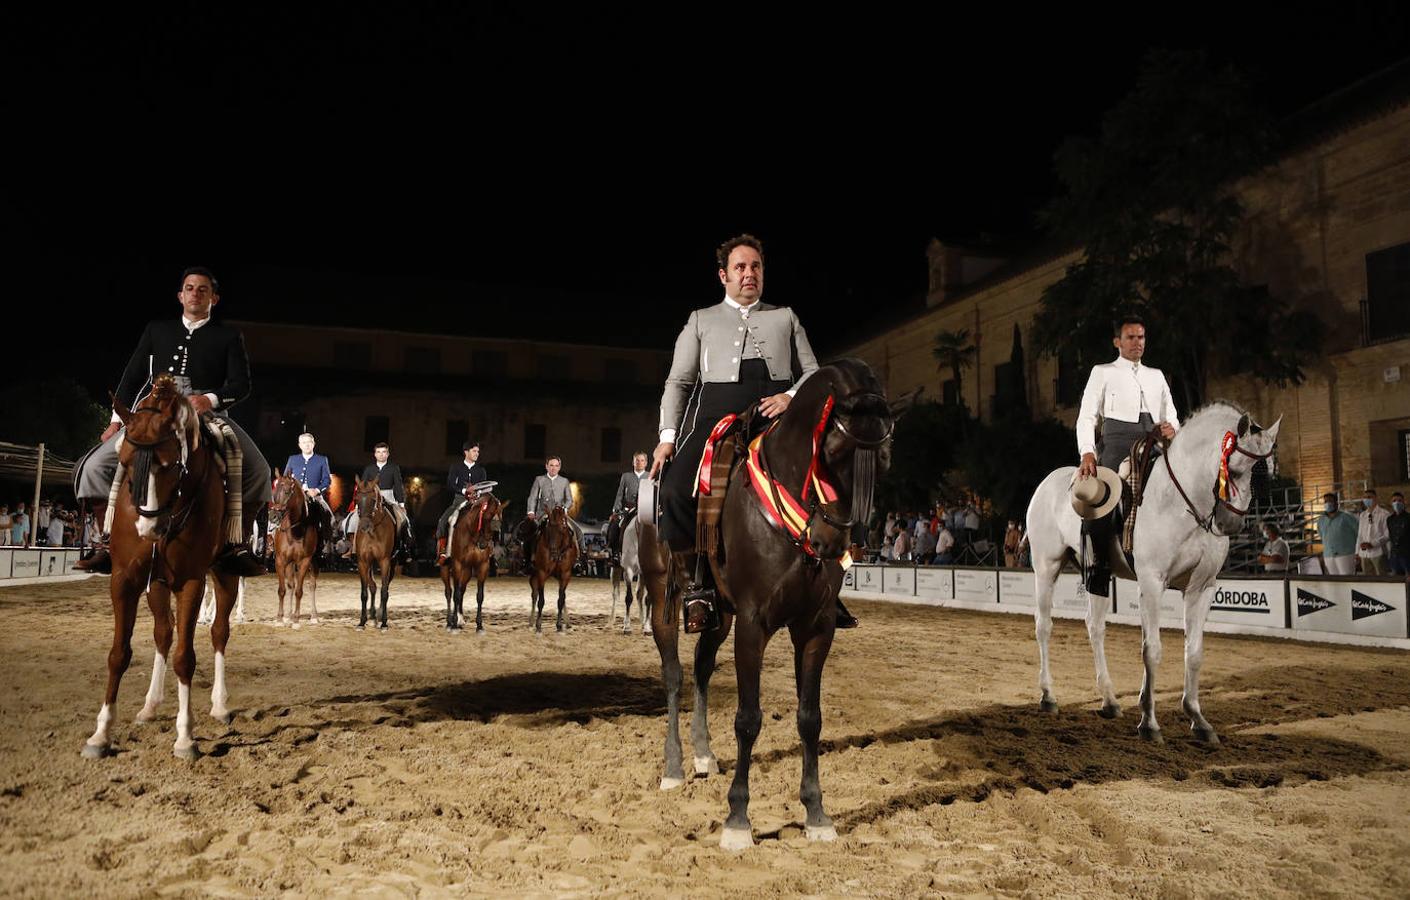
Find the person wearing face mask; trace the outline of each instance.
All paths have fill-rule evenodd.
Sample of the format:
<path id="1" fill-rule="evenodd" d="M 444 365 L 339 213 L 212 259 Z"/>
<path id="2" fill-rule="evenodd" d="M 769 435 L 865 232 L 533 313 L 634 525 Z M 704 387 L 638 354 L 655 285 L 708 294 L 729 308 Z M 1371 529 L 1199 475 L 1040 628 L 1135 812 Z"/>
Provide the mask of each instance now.
<path id="1" fill-rule="evenodd" d="M 1324 511 L 1317 521 L 1317 529 L 1323 545 L 1322 559 L 1325 571 L 1330 575 L 1355 575 L 1355 554 L 1359 524 L 1357 517 L 1339 509 L 1336 493 L 1329 493 L 1323 495 Z"/>
<path id="2" fill-rule="evenodd" d="M 1389 568 L 1392 573 L 1404 576 L 1410 576 L 1410 512 L 1407 512 L 1404 495 L 1400 492 L 1395 492 L 1392 496 L 1392 511 L 1386 521 L 1387 532 L 1389 541 L 1388 548 Z"/>
<path id="3" fill-rule="evenodd" d="M 1385 575 L 1389 572 L 1385 554 L 1389 536 L 1386 523 L 1389 513 L 1385 508 L 1379 506 L 1376 491 L 1368 488 L 1364 493 L 1363 499 L 1364 511 L 1358 515 L 1359 523 L 1357 542 L 1358 555 L 1361 561 L 1361 573 L 1368 575 Z"/>
<path id="4" fill-rule="evenodd" d="M 1266 572 L 1285 572 L 1289 570 L 1290 552 L 1286 540 L 1282 539 L 1278 527 L 1269 521 L 1263 528 L 1266 543 L 1258 558 L 1258 562 L 1262 564 Z"/>

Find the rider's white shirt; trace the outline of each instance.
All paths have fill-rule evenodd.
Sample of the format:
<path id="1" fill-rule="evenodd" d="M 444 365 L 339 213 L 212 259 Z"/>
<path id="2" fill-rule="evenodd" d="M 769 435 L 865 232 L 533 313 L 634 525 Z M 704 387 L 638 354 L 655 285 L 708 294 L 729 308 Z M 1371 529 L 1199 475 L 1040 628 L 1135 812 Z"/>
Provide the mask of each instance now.
<path id="1" fill-rule="evenodd" d="M 1098 420 L 1111 419 L 1133 423 L 1138 422 L 1143 411 L 1149 413 L 1155 423 L 1168 422 L 1178 430 L 1179 417 L 1167 382 L 1162 371 L 1119 357 L 1113 362 L 1094 366 L 1085 389 L 1075 427 L 1079 454 L 1096 453 L 1095 430 Z"/>

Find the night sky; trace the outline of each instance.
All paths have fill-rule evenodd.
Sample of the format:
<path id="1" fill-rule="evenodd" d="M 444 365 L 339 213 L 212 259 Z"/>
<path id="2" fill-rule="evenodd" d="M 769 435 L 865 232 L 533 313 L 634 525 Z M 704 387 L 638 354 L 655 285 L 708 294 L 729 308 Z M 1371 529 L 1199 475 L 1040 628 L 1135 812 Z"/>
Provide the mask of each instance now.
<path id="1" fill-rule="evenodd" d="M 865 4 L 785 19 L 762 20 L 750 6 L 611 6 L 552 14 L 496 4 L 407 15 L 400 6 L 209 15 L 197 5 L 161 20 L 135 21 L 130 7 L 93 19 L 21 23 L 10 36 L 29 70 L 13 103 L 9 141 L 22 159 L 6 177 L 12 241 L 7 300 L 48 318 L 68 371 L 97 394 L 118 375 L 146 319 L 177 312 L 173 293 L 184 265 L 208 265 L 221 277 L 225 317 L 667 347 L 690 309 L 719 299 L 712 247 L 741 230 L 760 235 L 768 252 L 766 300 L 795 307 L 823 353 L 922 307 L 929 239 L 1023 248 L 1038 238 L 1033 213 L 1054 190 L 1051 155 L 1066 135 L 1096 133 L 1103 112 L 1128 91 L 1148 47 L 1205 48 L 1213 61 L 1242 67 L 1279 117 L 1410 55 L 1410 14 L 1386 4 L 1283 4 L 1276 15 L 1180 4 L 1158 13 L 1126 4 L 1033 14 L 1010 7 L 864 18 Z"/>

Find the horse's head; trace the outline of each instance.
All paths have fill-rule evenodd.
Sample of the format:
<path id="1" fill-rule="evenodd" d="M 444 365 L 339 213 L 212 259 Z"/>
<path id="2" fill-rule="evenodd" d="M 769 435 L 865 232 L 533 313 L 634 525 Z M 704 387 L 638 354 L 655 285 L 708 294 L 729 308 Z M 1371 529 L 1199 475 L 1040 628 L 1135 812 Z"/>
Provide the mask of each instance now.
<path id="1" fill-rule="evenodd" d="M 820 369 L 803 384 L 797 399 L 803 400 L 815 427 L 822 421 L 827 396 L 833 399 L 820 450 L 820 463 L 841 487 L 849 487 L 850 516 L 856 522 L 866 522 L 871 513 L 874 487 L 877 477 L 889 470 L 891 438 L 898 413 L 889 405 L 884 388 L 869 366 L 859 359 L 845 358 Z"/>
<path id="2" fill-rule="evenodd" d="M 119 453 L 119 461 L 127 470 L 132 501 L 138 512 L 137 531 L 142 538 L 159 537 L 167 531 L 172 506 L 191 454 L 200 447 L 199 416 L 168 373 L 156 377 L 152 391 L 135 411 L 130 411 L 118 400 L 114 406 L 126 429 Z"/>
<path id="3" fill-rule="evenodd" d="M 1176 473 L 1181 482 L 1196 481 L 1202 471 L 1214 472 L 1213 495 L 1210 528 L 1216 534 L 1226 536 L 1240 533 L 1254 495 L 1253 474 L 1257 464 L 1269 458 L 1274 451 L 1281 422 L 1281 417 L 1267 430 L 1254 422 L 1248 413 L 1229 403 L 1215 402 L 1193 414 L 1177 435 L 1182 445 L 1179 457 L 1181 470 Z M 1200 502 L 1192 493 L 1189 498 L 1198 506 Z M 1183 470 L 1187 467 L 1193 470 L 1188 474 Z"/>
<path id="4" fill-rule="evenodd" d="M 287 519 L 291 525 L 301 520 L 305 507 L 305 500 L 300 482 L 287 472 L 282 473 L 276 468 L 272 494 L 272 499 L 269 506 L 269 525 L 275 528 L 280 527 Z"/>
<path id="5" fill-rule="evenodd" d="M 364 481 L 359 477 L 355 476 L 354 502 L 358 513 L 359 523 L 359 530 L 371 530 L 375 524 L 377 515 L 382 511 L 384 502 L 379 483 L 376 479 Z"/>

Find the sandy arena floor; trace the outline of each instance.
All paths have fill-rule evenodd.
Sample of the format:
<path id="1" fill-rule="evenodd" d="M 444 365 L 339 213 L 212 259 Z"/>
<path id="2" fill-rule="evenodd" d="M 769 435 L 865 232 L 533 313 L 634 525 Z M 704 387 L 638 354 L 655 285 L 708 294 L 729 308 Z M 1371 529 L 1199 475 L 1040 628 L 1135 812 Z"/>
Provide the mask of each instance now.
<path id="1" fill-rule="evenodd" d="M 863 628 L 838 635 L 824 681 L 822 787 L 841 840 L 828 846 L 803 840 L 790 646 L 785 634 L 770 644 L 751 810 L 757 847 L 734 856 L 717 848 L 733 761 L 734 673 L 728 642 L 711 699 L 711 722 L 724 774 L 659 792 L 665 708 L 652 639 L 606 630 L 607 582 L 576 580 L 570 590 L 571 633 L 533 635 L 524 579 L 492 581 L 487 636 L 445 634 L 439 582 L 404 578 L 393 583 L 390 631 L 356 631 L 356 579 L 329 575 L 321 588 L 321 627 L 273 628 L 274 579 L 249 582 L 250 623 L 234 626 L 227 668 L 234 722 L 225 727 L 208 718 L 211 663 L 208 629 L 199 628 L 195 734 L 204 757 L 191 764 L 172 758 L 175 676 L 157 724 L 133 726 L 152 669 L 151 617 L 143 604 L 114 725 L 115 757 L 93 763 L 78 755 L 100 705 L 112 624 L 106 579 L 0 590 L 0 859 L 0 892 L 7 896 L 294 895 L 601 894 L 1152 897 L 1410 894 L 1410 654 L 1210 635 L 1203 684 L 1205 713 L 1226 741 L 1217 751 L 1193 745 L 1178 707 L 1182 665 L 1179 635 L 1167 631 L 1158 702 L 1168 744 L 1154 748 L 1135 738 L 1140 639 L 1135 628 L 1110 627 L 1107 650 L 1127 714 L 1114 722 L 1099 718 L 1082 623 L 1058 620 L 1052 644 L 1060 714 L 1039 714 L 1031 619 L 856 602 Z"/>

